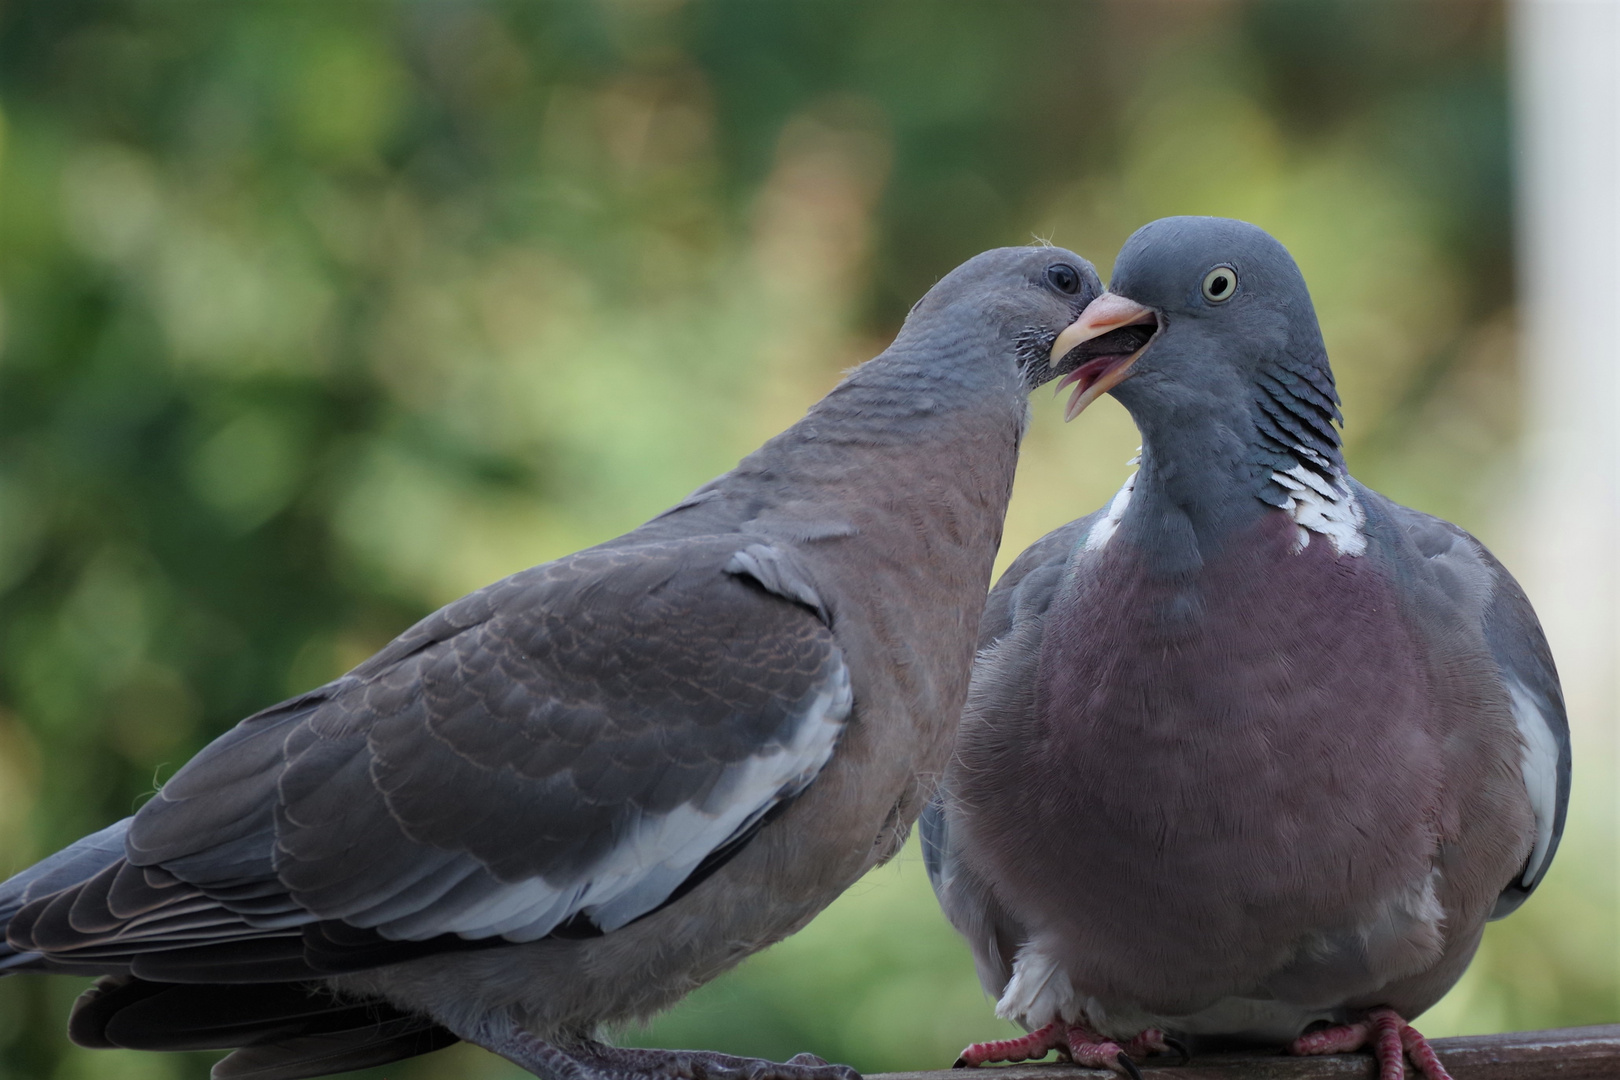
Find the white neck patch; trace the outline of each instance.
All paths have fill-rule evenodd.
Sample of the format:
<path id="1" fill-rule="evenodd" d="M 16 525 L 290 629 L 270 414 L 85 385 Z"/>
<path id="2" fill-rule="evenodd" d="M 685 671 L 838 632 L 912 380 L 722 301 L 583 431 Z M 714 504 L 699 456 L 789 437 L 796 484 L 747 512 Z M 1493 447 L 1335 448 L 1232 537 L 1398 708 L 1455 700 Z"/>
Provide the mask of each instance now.
<path id="1" fill-rule="evenodd" d="M 1133 472 L 1127 479 L 1122 487 L 1116 494 L 1103 517 L 1091 528 L 1084 545 L 1084 550 L 1093 551 L 1100 549 L 1111 539 L 1130 503 L 1137 474 Z M 1138 465 L 1140 461 L 1140 447 L 1138 453 L 1126 462 L 1127 466 Z"/>
<path id="2" fill-rule="evenodd" d="M 1330 483 L 1300 463 L 1285 472 L 1274 472 L 1271 478 L 1289 493 L 1284 509 L 1296 524 L 1297 530 L 1293 551 L 1297 554 L 1309 546 L 1312 532 L 1325 536 L 1337 552 L 1355 557 L 1365 553 L 1367 542 L 1361 527 L 1365 524 L 1365 512 L 1345 479 L 1335 471 L 1335 481 Z M 1115 533 L 1131 501 L 1137 474 L 1133 472 L 1116 494 L 1102 518 L 1093 525 L 1084 543 L 1084 550 L 1095 551 L 1105 546 Z M 1139 465 L 1140 451 L 1126 465 Z M 1307 449 L 1300 448 L 1301 453 L 1315 455 Z"/>
<path id="3" fill-rule="evenodd" d="M 1325 536 L 1338 554 L 1356 556 L 1364 554 L 1367 542 L 1361 527 L 1365 524 L 1365 512 L 1344 477 L 1336 472 L 1331 483 L 1301 463 L 1283 472 L 1273 472 L 1272 479 L 1290 493 L 1284 508 L 1296 524 L 1297 532 L 1293 551 L 1298 554 L 1310 544 L 1312 532 Z"/>

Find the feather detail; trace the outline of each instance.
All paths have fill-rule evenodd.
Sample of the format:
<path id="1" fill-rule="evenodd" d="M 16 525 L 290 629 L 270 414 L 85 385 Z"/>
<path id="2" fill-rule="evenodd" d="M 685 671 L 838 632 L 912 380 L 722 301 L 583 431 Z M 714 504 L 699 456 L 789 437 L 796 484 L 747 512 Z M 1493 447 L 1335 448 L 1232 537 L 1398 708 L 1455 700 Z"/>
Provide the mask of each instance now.
<path id="1" fill-rule="evenodd" d="M 1342 476 L 1336 475 L 1331 483 L 1304 465 L 1297 464 L 1286 471 L 1272 473 L 1271 479 L 1289 492 L 1283 508 L 1299 527 L 1294 549 L 1297 554 L 1308 546 L 1313 532 L 1326 537 L 1340 555 L 1360 556 L 1366 552 L 1367 541 L 1364 533 L 1365 511 Z M 1304 454 L 1310 451 L 1297 448 Z"/>
<path id="2" fill-rule="evenodd" d="M 1092 528 L 1088 534 L 1084 543 L 1085 551 L 1095 551 L 1101 549 L 1113 536 L 1129 506 L 1134 489 L 1137 474 L 1133 473 L 1127 479 L 1112 501 L 1106 513 Z M 1139 455 L 1129 463 L 1137 463 L 1140 459 Z"/>
<path id="3" fill-rule="evenodd" d="M 996 1016 L 1021 1023 L 1033 1030 L 1058 1019 L 1072 1021 L 1078 1020 L 1075 991 L 1067 974 L 1058 960 L 1032 942 L 1020 949 L 1014 963 L 1013 974 L 996 1006 Z"/>
<path id="4" fill-rule="evenodd" d="M 1536 828 L 1535 842 L 1519 883 L 1525 888 L 1531 888 L 1545 870 L 1552 842 L 1558 807 L 1558 779 L 1559 747 L 1550 725 L 1531 695 L 1519 679 L 1509 679 L 1513 715 L 1522 739 L 1522 774 L 1534 816 Z"/>

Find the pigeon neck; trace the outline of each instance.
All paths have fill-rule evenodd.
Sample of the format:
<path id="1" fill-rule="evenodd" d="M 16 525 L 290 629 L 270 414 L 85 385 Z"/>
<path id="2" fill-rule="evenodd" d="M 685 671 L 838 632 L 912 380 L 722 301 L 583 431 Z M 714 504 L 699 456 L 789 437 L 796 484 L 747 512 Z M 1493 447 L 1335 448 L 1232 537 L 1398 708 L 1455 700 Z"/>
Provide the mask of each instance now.
<path id="1" fill-rule="evenodd" d="M 1324 389 L 1264 372 L 1248 394 L 1212 393 L 1143 401 L 1121 393 L 1142 434 L 1141 467 L 1116 527 L 1123 537 L 1148 556 L 1149 565 L 1169 574 L 1193 573 L 1270 511 L 1289 512 L 1301 530 L 1300 548 L 1310 541 L 1305 532 L 1326 534 L 1339 550 L 1359 554 L 1361 513 L 1348 481 L 1334 424 L 1338 414 L 1330 380 Z"/>
<path id="2" fill-rule="evenodd" d="M 1226 418 L 1196 414 L 1172 419 L 1172 425 L 1145 424 L 1138 420 L 1143 440 L 1129 502 L 1118 524 L 1120 537 L 1147 556 L 1149 565 L 1170 575 L 1196 571 L 1237 532 L 1256 521 L 1266 508 L 1253 496 L 1256 487 L 1240 433 Z"/>
<path id="3" fill-rule="evenodd" d="M 891 491 L 903 499 L 930 484 L 956 491 L 998 519 L 1010 494 L 1010 479 L 1028 416 L 1027 389 L 1011 355 L 998 364 L 996 353 L 975 346 L 975 356 L 927 355 L 896 346 L 853 371 L 798 422 L 765 444 L 718 483 L 751 507 L 762 488 L 770 493 L 764 504 L 805 497 L 814 489 L 844 498 L 854 490 Z M 983 482 L 1005 471 L 1007 484 Z"/>
<path id="4" fill-rule="evenodd" d="M 955 442 L 960 438 L 956 427 L 965 417 L 1022 418 L 1027 411 L 1027 388 L 1012 356 L 1016 346 L 996 340 L 977 341 L 957 336 L 942 348 L 935 341 L 912 345 L 903 339 L 875 359 L 855 369 L 795 425 L 778 438 L 787 441 L 818 441 L 884 447 L 911 447 L 934 442 Z M 997 353 L 1008 358 L 997 363 Z"/>

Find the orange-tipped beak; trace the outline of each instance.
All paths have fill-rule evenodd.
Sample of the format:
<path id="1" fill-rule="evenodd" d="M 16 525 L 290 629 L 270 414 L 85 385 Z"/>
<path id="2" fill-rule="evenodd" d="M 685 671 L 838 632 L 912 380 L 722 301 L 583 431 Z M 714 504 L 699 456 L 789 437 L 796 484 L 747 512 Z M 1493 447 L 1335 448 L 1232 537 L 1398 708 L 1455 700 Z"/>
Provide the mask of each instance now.
<path id="1" fill-rule="evenodd" d="M 1109 332 L 1131 325 L 1157 325 L 1157 317 L 1151 309 L 1117 294 L 1104 292 L 1089 304 L 1078 318 L 1059 334 L 1050 351 L 1050 360 L 1054 366 L 1078 346 Z M 1076 387 L 1065 409 L 1065 421 L 1073 420 L 1093 401 L 1125 378 L 1130 367 L 1147 346 L 1143 346 L 1128 354 L 1099 356 L 1081 365 L 1061 379 L 1057 388 L 1072 384 Z"/>

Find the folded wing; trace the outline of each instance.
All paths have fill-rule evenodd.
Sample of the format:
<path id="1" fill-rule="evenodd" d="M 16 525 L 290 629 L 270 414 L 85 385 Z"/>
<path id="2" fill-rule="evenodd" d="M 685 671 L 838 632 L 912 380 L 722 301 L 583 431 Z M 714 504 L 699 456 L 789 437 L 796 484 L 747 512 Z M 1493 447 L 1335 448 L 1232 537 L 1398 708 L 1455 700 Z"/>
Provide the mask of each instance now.
<path id="1" fill-rule="evenodd" d="M 597 548 L 513 576 L 435 613 L 352 674 L 250 718 L 199 753 L 129 822 L 124 857 L 110 859 L 93 846 L 78 858 L 91 873 L 46 894 L 33 887 L 7 933 L 16 953 L 40 954 L 51 967 L 121 972 L 170 981 L 264 981 L 366 967 L 443 949 L 610 932 L 659 907 L 696 884 L 811 782 L 830 757 L 852 705 L 849 674 L 812 585 L 774 548 L 737 561 L 738 536 Z"/>
<path id="2" fill-rule="evenodd" d="M 1527 597 L 1510 573 L 1470 534 L 1449 522 L 1379 499 L 1399 523 L 1422 558 L 1427 578 L 1458 610 L 1478 622 L 1495 663 L 1520 736 L 1520 766 L 1536 832 L 1526 864 L 1498 896 L 1491 918 L 1500 918 L 1517 909 L 1540 882 L 1555 855 L 1565 823 L 1571 776 L 1571 751 L 1568 722 L 1556 669 L 1545 637 Z"/>

